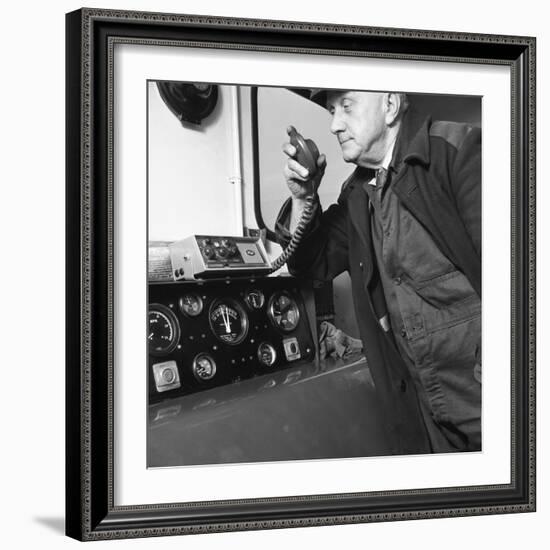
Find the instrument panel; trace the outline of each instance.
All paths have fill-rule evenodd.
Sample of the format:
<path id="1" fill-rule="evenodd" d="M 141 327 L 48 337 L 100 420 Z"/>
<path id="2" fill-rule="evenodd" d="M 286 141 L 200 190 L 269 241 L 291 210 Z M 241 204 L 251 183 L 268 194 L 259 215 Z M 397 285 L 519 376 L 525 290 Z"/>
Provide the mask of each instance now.
<path id="1" fill-rule="evenodd" d="M 304 300 L 297 279 L 289 277 L 267 277 L 258 279 L 248 278 L 169 282 L 150 282 L 149 287 L 149 304 L 147 338 L 149 349 L 149 395 L 152 402 L 167 398 L 196 392 L 283 369 L 301 360 L 311 360 L 316 356 Z"/>
<path id="2" fill-rule="evenodd" d="M 241 276 L 256 274 L 270 274 L 271 266 L 267 258 L 267 254 L 261 240 L 255 237 L 218 236 L 206 235 L 193 235 L 184 239 L 168 244 L 171 277 L 176 281 L 185 280 L 201 280 L 207 278 L 225 277 L 229 272 L 233 275 Z"/>

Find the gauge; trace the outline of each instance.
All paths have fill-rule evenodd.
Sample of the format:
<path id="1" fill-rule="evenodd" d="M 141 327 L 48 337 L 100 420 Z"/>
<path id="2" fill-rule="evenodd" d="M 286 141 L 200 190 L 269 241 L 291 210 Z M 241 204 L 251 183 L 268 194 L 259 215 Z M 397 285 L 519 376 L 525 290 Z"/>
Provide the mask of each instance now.
<path id="1" fill-rule="evenodd" d="M 248 306 L 252 309 L 258 310 L 262 308 L 265 302 L 265 295 L 261 290 L 257 289 L 252 289 L 247 291 L 245 295 L 245 300 Z"/>
<path id="2" fill-rule="evenodd" d="M 218 339 L 226 344 L 235 345 L 243 341 L 247 334 L 248 328 L 248 317 L 242 306 L 236 301 L 232 299 L 221 299 L 214 302 L 210 308 L 209 319 L 211 330 Z"/>
<path id="3" fill-rule="evenodd" d="M 149 307 L 149 319 L 148 338 L 149 352 L 153 355 L 165 355 L 171 352 L 176 346 L 179 340 L 180 332 L 179 324 L 175 315 L 169 308 L 160 304 L 151 304 Z"/>
<path id="4" fill-rule="evenodd" d="M 297 304 L 293 297 L 286 291 L 283 291 L 273 294 L 269 301 L 268 310 L 268 315 L 271 321 L 276 327 L 285 332 L 293 331 L 297 327 L 299 320 L 299 309 Z"/>
<path id="5" fill-rule="evenodd" d="M 272 366 L 275 362 L 276 358 L 276 352 L 273 346 L 267 342 L 263 342 L 259 345 L 257 353 L 258 359 L 262 365 L 268 366 Z"/>
<path id="6" fill-rule="evenodd" d="M 204 381 L 211 380 L 215 376 L 216 372 L 216 364 L 213 358 L 207 354 L 203 353 L 199 353 L 194 359 L 192 368 L 194 376 L 200 381 Z"/>
<path id="7" fill-rule="evenodd" d="M 180 298 L 179 302 L 179 306 L 182 312 L 190 317 L 195 317 L 199 315 L 203 310 L 203 302 L 200 296 L 192 293 L 193 294 L 187 294 Z"/>

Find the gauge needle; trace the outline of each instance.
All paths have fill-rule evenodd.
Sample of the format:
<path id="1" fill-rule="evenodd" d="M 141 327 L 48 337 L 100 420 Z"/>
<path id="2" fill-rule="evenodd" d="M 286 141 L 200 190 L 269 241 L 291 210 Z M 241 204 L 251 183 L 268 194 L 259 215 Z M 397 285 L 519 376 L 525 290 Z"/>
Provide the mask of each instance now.
<path id="1" fill-rule="evenodd" d="M 154 334 L 155 333 L 151 332 L 148 337 L 149 340 L 151 340 Z"/>
<path id="2" fill-rule="evenodd" d="M 229 312 L 226 305 L 225 309 L 226 315 L 226 333 L 230 334 L 231 330 L 229 315 Z"/>
<path id="3" fill-rule="evenodd" d="M 222 307 L 221 310 L 222 317 L 224 324 L 226 332 L 226 333 L 230 333 L 230 328 L 228 316 L 229 317 L 227 310 L 227 307 Z"/>

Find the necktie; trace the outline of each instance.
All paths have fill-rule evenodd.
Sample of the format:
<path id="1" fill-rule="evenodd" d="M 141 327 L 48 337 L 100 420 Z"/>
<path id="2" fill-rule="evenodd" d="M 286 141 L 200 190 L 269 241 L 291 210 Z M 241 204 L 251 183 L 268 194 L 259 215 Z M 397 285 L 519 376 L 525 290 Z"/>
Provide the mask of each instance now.
<path id="1" fill-rule="evenodd" d="M 385 168 L 381 168 L 377 171 L 376 176 L 376 188 L 379 189 L 383 189 L 387 181 L 388 177 L 388 172 Z"/>

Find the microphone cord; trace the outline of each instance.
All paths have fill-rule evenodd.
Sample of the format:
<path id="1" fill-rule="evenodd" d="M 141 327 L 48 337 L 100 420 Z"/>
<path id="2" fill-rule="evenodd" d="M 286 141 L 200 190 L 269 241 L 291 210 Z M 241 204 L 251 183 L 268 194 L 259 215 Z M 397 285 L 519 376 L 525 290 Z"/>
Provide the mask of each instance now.
<path id="1" fill-rule="evenodd" d="M 288 245 L 275 261 L 271 263 L 271 268 L 270 272 L 273 273 L 282 267 L 294 254 L 300 242 L 307 227 L 312 220 L 315 208 L 315 195 L 310 195 L 305 198 L 305 204 L 300 219 Z"/>

